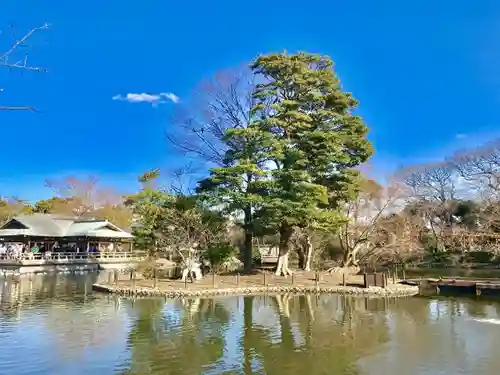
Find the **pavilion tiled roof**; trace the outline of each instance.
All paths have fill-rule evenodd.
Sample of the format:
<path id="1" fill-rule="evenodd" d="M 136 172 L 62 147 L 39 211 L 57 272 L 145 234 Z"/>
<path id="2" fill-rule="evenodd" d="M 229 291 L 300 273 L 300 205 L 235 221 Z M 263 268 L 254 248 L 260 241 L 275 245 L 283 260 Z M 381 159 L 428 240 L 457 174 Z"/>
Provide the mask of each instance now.
<path id="1" fill-rule="evenodd" d="M 85 237 L 108 238 L 133 238 L 133 236 L 129 233 L 106 220 L 90 218 L 79 218 L 48 214 L 34 214 L 30 215 L 22 215 L 15 217 L 0 227 L 0 237 L 25 236 L 52 237 Z"/>

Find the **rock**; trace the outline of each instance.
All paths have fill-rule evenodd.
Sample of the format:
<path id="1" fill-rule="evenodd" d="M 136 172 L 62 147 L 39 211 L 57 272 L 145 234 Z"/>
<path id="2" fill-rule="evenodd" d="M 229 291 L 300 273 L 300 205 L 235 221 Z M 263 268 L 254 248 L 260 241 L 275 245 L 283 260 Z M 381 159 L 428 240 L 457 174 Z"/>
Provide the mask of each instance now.
<path id="1" fill-rule="evenodd" d="M 114 288 L 110 286 L 99 284 L 94 284 L 92 288 L 96 291 L 112 293 L 124 296 L 137 296 L 142 297 L 163 296 L 173 298 L 177 297 L 227 295 L 231 295 L 273 293 L 280 293 L 303 294 L 311 293 L 315 294 L 324 293 L 331 293 L 366 296 L 383 297 L 397 297 L 412 296 L 418 294 L 418 287 L 409 285 L 400 285 L 386 288 L 372 287 L 368 288 L 339 286 L 323 287 L 307 286 L 303 287 L 291 286 L 285 286 L 234 288 L 220 289 L 192 290 L 170 290 L 162 291 L 157 288 L 140 288 L 136 289 L 126 288 Z"/>

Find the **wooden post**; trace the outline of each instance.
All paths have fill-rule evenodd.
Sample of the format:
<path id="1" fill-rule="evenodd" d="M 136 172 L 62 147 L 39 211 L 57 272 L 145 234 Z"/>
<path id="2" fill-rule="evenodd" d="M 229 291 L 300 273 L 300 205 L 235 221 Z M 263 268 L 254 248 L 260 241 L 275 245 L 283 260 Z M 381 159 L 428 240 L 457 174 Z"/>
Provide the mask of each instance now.
<path id="1" fill-rule="evenodd" d="M 216 286 L 216 275 L 214 271 L 212 274 L 212 285 L 214 289 Z"/>
<path id="2" fill-rule="evenodd" d="M 403 280 L 406 280 L 405 269 L 406 268 L 402 268 L 402 276 Z"/>
<path id="3" fill-rule="evenodd" d="M 315 286 L 318 287 L 319 280 L 319 276 L 317 271 L 316 270 L 315 277 Z"/>
<path id="4" fill-rule="evenodd" d="M 395 279 L 398 279 L 398 265 L 396 262 L 395 269 Z"/>
<path id="5" fill-rule="evenodd" d="M 112 282 L 112 273 L 109 273 L 108 276 L 108 283 L 111 284 Z"/>
<path id="6" fill-rule="evenodd" d="M 136 274 L 133 270 L 132 273 L 133 279 L 132 284 L 132 288 L 135 293 L 136 285 Z"/>
<path id="7" fill-rule="evenodd" d="M 156 288 L 157 286 L 156 268 L 154 268 L 153 271 L 153 288 Z"/>
<path id="8" fill-rule="evenodd" d="M 119 284 L 118 283 L 118 272 L 116 269 L 114 272 L 115 281 L 115 285 Z"/>
<path id="9" fill-rule="evenodd" d="M 184 285 L 187 290 L 187 276 L 184 280 Z"/>
<path id="10" fill-rule="evenodd" d="M 346 281 L 345 272 L 342 272 L 342 277 L 343 281 L 342 279 L 343 286 L 346 286 Z"/>
<path id="11" fill-rule="evenodd" d="M 267 286 L 266 273 L 264 270 L 263 277 L 264 281 L 264 285 Z"/>
<path id="12" fill-rule="evenodd" d="M 240 275 L 238 272 L 236 275 L 236 285 L 239 286 L 239 279 Z"/>
<path id="13" fill-rule="evenodd" d="M 397 272 L 395 272 L 392 274 L 393 284 L 397 283 L 396 282 L 396 276 Z"/>
<path id="14" fill-rule="evenodd" d="M 134 275 L 134 271 L 132 269 L 130 272 L 130 280 L 132 280 Z"/>

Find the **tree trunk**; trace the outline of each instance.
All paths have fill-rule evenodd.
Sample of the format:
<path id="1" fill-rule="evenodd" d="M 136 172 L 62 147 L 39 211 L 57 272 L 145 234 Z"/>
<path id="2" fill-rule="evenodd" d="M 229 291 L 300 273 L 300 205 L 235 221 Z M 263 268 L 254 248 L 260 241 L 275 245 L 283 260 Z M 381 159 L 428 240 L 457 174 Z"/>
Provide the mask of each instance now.
<path id="1" fill-rule="evenodd" d="M 297 248 L 298 262 L 299 267 L 300 269 L 304 269 L 306 265 L 306 253 L 303 246 L 301 246 Z"/>
<path id="2" fill-rule="evenodd" d="M 252 331 L 253 309 L 253 297 L 245 296 L 243 298 L 244 310 L 243 317 L 244 321 L 243 342 L 243 355 L 244 359 L 243 361 L 244 375 L 252 375 Z"/>
<path id="3" fill-rule="evenodd" d="M 245 230 L 244 251 L 243 258 L 244 268 L 244 272 L 248 274 L 251 273 L 253 266 L 253 233 L 249 230 Z"/>
<path id="4" fill-rule="evenodd" d="M 349 267 L 353 264 L 352 251 L 348 250 L 344 252 L 344 255 L 342 263 L 342 267 Z"/>
<path id="5" fill-rule="evenodd" d="M 282 223 L 280 227 L 280 238 L 279 251 L 278 262 L 276 271 L 276 275 L 281 276 L 279 275 L 287 276 L 292 274 L 288 267 L 289 251 L 290 238 L 293 232 L 293 227 L 286 223 Z"/>
<path id="6" fill-rule="evenodd" d="M 245 232 L 244 249 L 243 259 L 244 267 L 244 272 L 248 274 L 251 273 L 253 266 L 253 233 L 251 223 L 252 225 L 252 216 L 251 207 L 244 208 L 244 224 L 245 222 L 244 228 Z"/>
<path id="7" fill-rule="evenodd" d="M 357 266 L 357 262 L 356 258 L 358 253 L 363 246 L 365 246 L 365 243 L 357 243 L 354 247 L 354 248 L 345 249 L 343 258 L 343 262 L 342 267 L 346 267 Z"/>
<path id="8" fill-rule="evenodd" d="M 313 247 L 312 242 L 310 237 L 307 233 L 304 240 L 305 240 L 304 248 L 305 252 L 305 263 L 304 268 L 303 266 L 304 271 L 310 271 L 311 269 L 311 263 L 313 251 Z"/>

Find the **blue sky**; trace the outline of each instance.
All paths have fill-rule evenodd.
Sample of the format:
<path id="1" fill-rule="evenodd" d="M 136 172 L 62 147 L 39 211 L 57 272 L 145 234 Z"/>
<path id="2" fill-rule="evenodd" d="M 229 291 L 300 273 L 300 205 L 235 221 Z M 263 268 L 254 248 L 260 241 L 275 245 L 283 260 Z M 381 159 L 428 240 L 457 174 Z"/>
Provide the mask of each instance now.
<path id="1" fill-rule="evenodd" d="M 188 100 L 197 83 L 221 69 L 236 67 L 262 53 L 297 50 L 327 54 L 333 58 L 343 84 L 361 102 L 360 111 L 371 128 L 370 136 L 378 152 L 372 161 L 376 170 L 387 171 L 400 165 L 439 158 L 455 149 L 479 143 L 496 136 L 500 128 L 500 2 L 485 0 L 474 2 L 462 0 L 378 1 L 361 0 L 354 2 L 323 1 L 310 3 L 291 0 L 247 4 L 230 0 L 180 2 L 153 0 L 139 2 L 111 0 L 84 2 L 19 0 L 4 2 L 0 16 L 0 26 L 7 30 L 10 23 L 18 35 L 46 21 L 52 24 L 51 29 L 38 34 L 31 42 L 29 62 L 48 69 L 46 74 L 0 71 L 0 105 L 35 105 L 40 113 L 0 112 L 3 136 L 0 164 L 0 193 L 34 199 L 47 195 L 42 182 L 48 177 L 95 174 L 106 184 L 114 184 L 127 191 L 135 188 L 135 176 L 148 168 L 167 167 L 184 163 L 168 147 L 163 134 L 169 126 L 168 117 L 179 106 L 170 99 Z M 112 99 L 118 95 L 173 93 L 156 106 L 146 103 Z M 7 31 L 0 38 L 1 52 L 10 42 Z"/>

